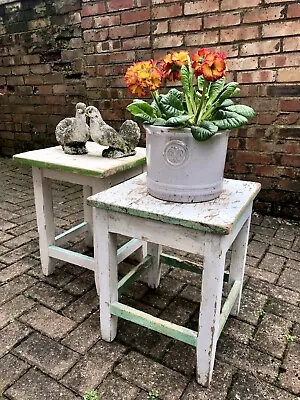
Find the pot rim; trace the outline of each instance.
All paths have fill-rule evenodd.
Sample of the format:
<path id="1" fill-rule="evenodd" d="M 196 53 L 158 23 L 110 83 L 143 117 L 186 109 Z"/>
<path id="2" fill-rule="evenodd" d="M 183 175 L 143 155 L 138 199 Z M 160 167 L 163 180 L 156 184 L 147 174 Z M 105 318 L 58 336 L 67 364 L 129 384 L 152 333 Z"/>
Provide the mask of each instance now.
<path id="1" fill-rule="evenodd" d="M 188 127 L 183 128 L 179 127 L 172 127 L 157 125 L 143 124 L 144 128 L 146 129 L 150 127 L 155 129 L 166 129 L 172 131 L 179 131 L 182 133 L 186 132 L 187 134 L 191 134 L 191 128 L 186 128 Z M 215 133 L 212 137 L 214 136 L 218 136 L 223 134 L 227 134 L 231 131 L 228 129 L 226 130 L 221 130 Z"/>

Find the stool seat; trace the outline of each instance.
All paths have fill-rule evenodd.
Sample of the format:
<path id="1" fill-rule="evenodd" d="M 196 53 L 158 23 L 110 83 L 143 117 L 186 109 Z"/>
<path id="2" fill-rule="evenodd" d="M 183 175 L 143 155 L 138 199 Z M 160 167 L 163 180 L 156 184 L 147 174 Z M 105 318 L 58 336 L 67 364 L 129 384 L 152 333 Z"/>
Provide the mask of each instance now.
<path id="1" fill-rule="evenodd" d="M 95 272 L 100 290 L 100 307 L 101 335 L 104 340 L 111 341 L 115 338 L 117 331 L 117 322 L 118 316 L 197 347 L 197 381 L 204 386 L 209 386 L 212 377 L 217 341 L 229 314 L 235 315 L 239 312 L 250 223 L 253 201 L 260 189 L 260 183 L 235 180 L 225 180 L 223 190 L 219 198 L 208 202 L 189 204 L 168 202 L 157 199 L 147 193 L 146 174 L 142 174 L 105 191 L 89 197 L 86 203 L 94 207 L 95 258 L 97 262 Z M 119 294 L 143 273 L 147 270 L 148 284 L 152 289 L 158 287 L 161 273 L 161 262 L 197 273 L 202 273 L 202 284 L 198 331 L 194 331 L 146 313 L 121 303 L 118 299 Z M 117 233 L 147 242 L 144 260 L 118 282 L 117 269 Z M 162 245 L 197 255 L 203 255 L 203 270 L 196 265 L 190 265 L 177 258 L 162 253 Z M 229 294 L 221 310 L 221 302 L 225 268 L 225 255 L 231 247 L 231 256 L 228 280 Z"/>

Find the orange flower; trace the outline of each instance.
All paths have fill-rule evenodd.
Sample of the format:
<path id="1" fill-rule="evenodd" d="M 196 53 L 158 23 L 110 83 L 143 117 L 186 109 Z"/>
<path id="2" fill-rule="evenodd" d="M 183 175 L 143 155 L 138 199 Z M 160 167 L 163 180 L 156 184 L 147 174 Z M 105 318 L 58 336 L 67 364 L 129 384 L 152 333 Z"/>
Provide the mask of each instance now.
<path id="1" fill-rule="evenodd" d="M 226 55 L 223 53 L 215 52 L 207 55 L 203 61 L 202 68 L 202 73 L 204 77 L 207 81 L 209 81 L 213 82 L 221 78 L 225 75 L 227 69 L 226 60 Z"/>
<path id="2" fill-rule="evenodd" d="M 155 61 L 149 60 L 136 63 L 127 69 L 125 76 L 125 81 L 127 86 L 131 92 L 139 97 L 144 97 L 147 95 L 147 91 L 154 91 L 158 89 L 161 85 L 162 81 L 162 73 L 157 67 Z"/>
<path id="3" fill-rule="evenodd" d="M 206 56 L 212 53 L 212 51 L 206 48 L 202 48 L 192 55 L 191 59 L 192 63 L 192 67 L 194 70 L 195 76 L 199 76 L 202 75 L 202 68 L 203 62 Z"/>
<path id="4" fill-rule="evenodd" d="M 167 55 L 164 59 L 162 63 L 162 66 L 165 78 L 170 81 L 179 80 L 180 78 L 180 70 L 183 65 L 188 65 L 188 52 L 186 51 L 181 51 L 179 52 L 174 52 Z"/>

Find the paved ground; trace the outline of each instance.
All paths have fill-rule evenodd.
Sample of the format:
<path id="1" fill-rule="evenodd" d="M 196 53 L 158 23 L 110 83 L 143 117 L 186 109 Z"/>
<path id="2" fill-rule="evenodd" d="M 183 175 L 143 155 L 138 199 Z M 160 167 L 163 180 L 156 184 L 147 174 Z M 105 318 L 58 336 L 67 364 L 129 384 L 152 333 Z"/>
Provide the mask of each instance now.
<path id="1" fill-rule="evenodd" d="M 98 302 L 92 273 L 75 266 L 61 263 L 51 277 L 45 278 L 41 272 L 30 169 L 17 167 L 10 159 L 0 159 L 0 391 L 2 399 L 31 400 L 68 400 L 81 399 L 88 391 L 97 390 L 101 399 L 143 400 L 149 398 L 193 400 L 296 400 L 300 393 L 300 229 L 297 223 L 254 214 L 248 255 L 246 276 L 241 311 L 238 318 L 230 318 L 219 341 L 212 387 L 208 391 L 195 384 L 195 352 L 194 348 L 125 321 L 120 321 L 117 339 L 111 344 L 102 341 L 99 333 Z M 157 291 L 148 290 L 143 281 L 136 283 L 126 296 L 128 304 L 138 304 L 141 309 L 188 326 L 196 327 L 200 281 L 189 273 L 165 268 L 161 286 Z M 72 185 L 55 185 L 55 199 L 58 230 L 69 227 L 82 216 L 79 187 Z M 79 242 L 70 244 L 79 249 L 83 244 Z M 128 264 L 123 264 L 121 269 L 128 269 Z"/>

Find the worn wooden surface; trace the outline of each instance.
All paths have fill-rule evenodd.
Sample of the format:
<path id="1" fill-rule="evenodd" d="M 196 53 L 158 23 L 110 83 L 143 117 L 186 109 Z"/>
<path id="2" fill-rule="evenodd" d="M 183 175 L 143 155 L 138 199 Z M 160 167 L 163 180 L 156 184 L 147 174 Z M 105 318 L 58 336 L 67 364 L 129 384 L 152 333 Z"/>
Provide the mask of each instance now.
<path id="1" fill-rule="evenodd" d="M 232 180 L 226 180 L 222 194 L 217 200 L 195 204 L 172 203 L 158 200 L 147 193 L 146 175 L 142 174 L 115 187 L 90 197 L 86 202 L 94 206 L 96 243 L 101 243 L 102 262 L 98 264 L 97 281 L 100 288 L 100 305 L 101 337 L 107 341 L 112 341 L 117 333 L 117 316 L 195 346 L 197 350 L 197 362 L 196 375 L 198 383 L 209 387 L 212 377 L 217 343 L 219 336 L 230 313 L 236 315 L 239 309 L 242 288 L 252 206 L 253 200 L 260 188 L 258 183 Z M 133 278 L 139 275 L 140 267 L 129 273 L 117 284 L 117 251 L 115 237 L 117 233 L 147 241 L 147 254 L 151 257 L 152 265 L 148 266 L 148 287 L 157 288 L 160 280 L 161 245 L 204 256 L 203 263 L 201 300 L 200 304 L 198 332 L 193 331 L 123 304 L 118 299 L 118 289 L 132 282 Z M 232 250 L 229 278 L 230 292 L 227 300 L 221 310 L 221 305 L 226 253 L 232 245 Z M 196 265 L 181 264 L 180 259 L 163 255 L 162 259 L 173 266 L 199 273 Z M 96 245 L 97 252 L 100 246 Z"/>
<path id="2" fill-rule="evenodd" d="M 26 152 L 12 156 L 14 160 L 20 163 L 36 167 L 52 169 L 86 175 L 87 176 L 93 176 L 102 178 L 113 175 L 119 172 L 130 169 L 136 166 L 142 165 L 146 163 L 146 149 L 137 147 L 136 150 L 136 155 L 117 159 L 102 158 L 101 153 L 106 148 L 93 142 L 87 142 L 86 146 L 88 150 L 88 154 L 84 155 L 69 155 L 65 154 L 60 146 Z"/>
<path id="3" fill-rule="evenodd" d="M 146 174 L 143 174 L 116 187 L 95 195 L 88 199 L 88 204 L 96 207 L 128 214 L 144 218 L 156 220 L 171 224 L 178 225 L 198 230 L 223 234 L 228 234 L 232 229 L 235 223 L 253 200 L 260 189 L 260 184 L 252 182 L 235 180 L 225 180 L 223 190 L 219 198 L 211 201 L 201 203 L 187 204 L 175 203 L 159 200 L 151 196 L 147 193 L 146 182 Z"/>

